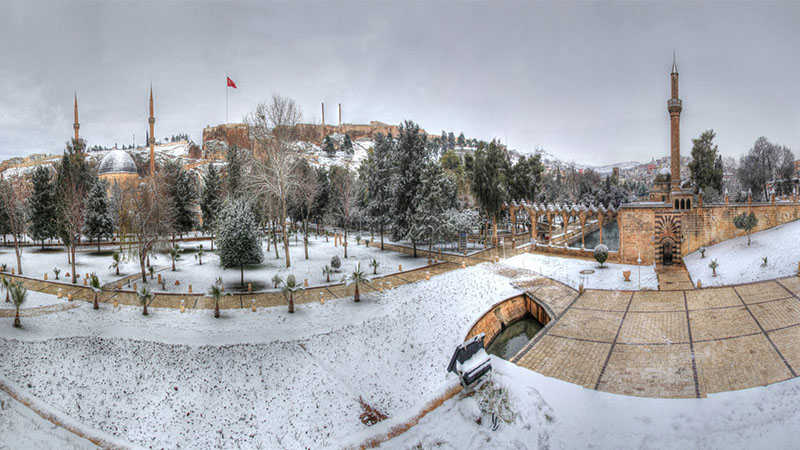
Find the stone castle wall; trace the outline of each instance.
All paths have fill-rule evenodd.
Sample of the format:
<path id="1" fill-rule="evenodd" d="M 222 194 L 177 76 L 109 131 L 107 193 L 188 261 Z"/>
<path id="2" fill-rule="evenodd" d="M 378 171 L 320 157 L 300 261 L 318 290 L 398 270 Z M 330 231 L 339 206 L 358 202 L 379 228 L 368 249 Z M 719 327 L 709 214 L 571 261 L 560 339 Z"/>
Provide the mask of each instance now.
<path id="1" fill-rule="evenodd" d="M 743 213 L 753 212 L 758 219 L 758 225 L 752 232 L 760 231 L 800 219 L 800 203 L 787 202 L 757 203 L 750 205 L 745 203 L 715 204 L 678 212 L 667 207 L 635 205 L 626 206 L 619 209 L 618 218 L 620 234 L 620 262 L 634 265 L 641 253 L 642 264 L 652 264 L 661 257 L 659 245 L 664 237 L 671 237 L 671 233 L 676 233 L 679 241 L 675 245 L 675 261 L 679 262 L 681 257 L 693 252 L 702 246 L 708 246 L 743 235 L 744 231 L 736 229 L 732 218 Z M 672 223 L 673 231 L 663 230 L 666 217 Z"/>
<path id="2" fill-rule="evenodd" d="M 386 124 L 378 121 L 372 121 L 368 124 L 345 124 L 339 125 L 303 124 L 297 124 L 293 134 L 300 140 L 320 145 L 325 136 L 332 134 L 348 134 L 352 140 L 367 138 L 372 138 L 378 134 L 398 136 L 399 132 L 399 126 Z M 208 126 L 203 129 L 203 151 L 206 158 L 223 159 L 228 147 L 235 145 L 241 148 L 246 148 L 256 152 L 250 139 L 247 124 L 241 123 Z M 425 135 L 425 130 L 419 130 Z"/>

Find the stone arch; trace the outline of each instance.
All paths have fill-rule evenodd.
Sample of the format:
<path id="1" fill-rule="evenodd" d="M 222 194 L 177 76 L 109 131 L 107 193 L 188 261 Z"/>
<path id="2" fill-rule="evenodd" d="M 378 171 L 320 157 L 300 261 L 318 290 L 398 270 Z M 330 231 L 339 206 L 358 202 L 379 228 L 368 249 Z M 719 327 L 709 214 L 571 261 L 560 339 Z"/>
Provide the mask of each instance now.
<path id="1" fill-rule="evenodd" d="M 674 209 L 678 210 L 679 208 L 679 201 L 676 199 L 674 202 Z"/>

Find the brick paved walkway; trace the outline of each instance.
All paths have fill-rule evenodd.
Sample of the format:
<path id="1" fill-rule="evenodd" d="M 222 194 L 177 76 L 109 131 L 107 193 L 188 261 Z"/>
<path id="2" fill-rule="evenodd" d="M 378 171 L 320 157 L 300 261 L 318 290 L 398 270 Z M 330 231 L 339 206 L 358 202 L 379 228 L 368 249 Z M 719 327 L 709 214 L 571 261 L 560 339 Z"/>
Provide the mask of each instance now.
<path id="1" fill-rule="evenodd" d="M 558 291 L 528 290 L 528 294 L 557 313 L 553 320 L 511 360 L 531 370 L 593 389 L 629 395 L 653 397 L 703 397 L 710 393 L 761 386 L 796 377 L 800 368 L 800 277 L 782 279 L 730 287 L 671 291 L 587 291 L 580 296 L 575 292 L 569 305 L 561 310 L 569 288 L 563 287 Z"/>

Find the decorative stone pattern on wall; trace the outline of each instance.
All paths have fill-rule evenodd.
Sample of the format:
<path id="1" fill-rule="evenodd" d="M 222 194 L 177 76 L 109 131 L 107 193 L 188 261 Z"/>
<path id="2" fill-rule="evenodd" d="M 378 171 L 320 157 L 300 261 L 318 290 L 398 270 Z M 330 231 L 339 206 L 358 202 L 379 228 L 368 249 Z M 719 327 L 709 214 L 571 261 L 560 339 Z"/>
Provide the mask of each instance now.
<path id="1" fill-rule="evenodd" d="M 682 214 L 678 211 L 657 211 L 655 214 L 655 227 L 654 240 L 655 246 L 654 253 L 656 261 L 663 261 L 663 250 L 665 242 L 671 242 L 672 246 L 672 259 L 674 264 L 680 263 L 681 259 L 682 236 L 681 231 L 681 218 Z"/>
<path id="2" fill-rule="evenodd" d="M 683 211 L 665 211 L 663 205 L 631 205 L 620 208 L 618 215 L 620 234 L 620 262 L 635 265 L 640 251 L 642 263 L 648 265 L 661 259 L 660 243 L 669 233 L 680 238 L 675 240 L 678 247 L 673 249 L 673 260 L 678 261 L 684 256 L 695 251 L 702 246 L 708 246 L 743 235 L 744 231 L 734 228 L 733 219 L 737 215 L 753 212 L 758 219 L 758 225 L 752 232 L 760 231 L 800 219 L 800 203 L 791 202 L 757 203 L 750 205 L 745 203 L 717 204 L 707 204 L 701 207 Z M 678 219 L 666 219 L 677 214 Z"/>

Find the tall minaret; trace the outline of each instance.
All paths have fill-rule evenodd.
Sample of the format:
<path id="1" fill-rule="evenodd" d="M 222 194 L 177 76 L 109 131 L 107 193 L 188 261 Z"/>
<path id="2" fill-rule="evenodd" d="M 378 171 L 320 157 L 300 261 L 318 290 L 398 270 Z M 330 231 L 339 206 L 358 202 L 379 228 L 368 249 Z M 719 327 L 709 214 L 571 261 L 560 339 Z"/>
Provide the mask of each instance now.
<path id="1" fill-rule="evenodd" d="M 154 114 L 153 98 L 152 87 L 151 83 L 150 90 L 150 97 L 149 110 L 150 114 L 149 119 L 150 136 L 149 140 L 150 154 L 150 176 L 154 178 L 155 172 L 155 161 L 154 146 L 155 142 L 154 133 L 154 125 L 155 121 Z"/>
<path id="2" fill-rule="evenodd" d="M 668 101 L 668 110 L 670 115 L 671 157 L 671 191 L 678 191 L 680 187 L 680 116 L 682 109 L 682 102 L 679 98 L 679 77 L 675 57 L 673 54 L 673 63 L 671 75 L 671 97 Z"/>
<path id="3" fill-rule="evenodd" d="M 74 106 L 74 122 L 73 126 L 75 134 L 75 138 L 74 138 L 77 142 L 79 139 L 79 128 L 80 128 L 78 116 L 78 114 L 77 93 L 75 93 Z"/>

